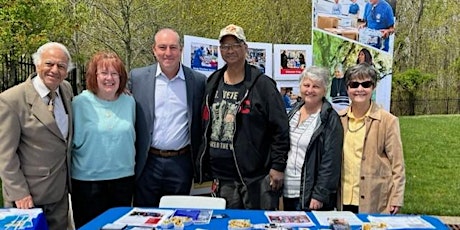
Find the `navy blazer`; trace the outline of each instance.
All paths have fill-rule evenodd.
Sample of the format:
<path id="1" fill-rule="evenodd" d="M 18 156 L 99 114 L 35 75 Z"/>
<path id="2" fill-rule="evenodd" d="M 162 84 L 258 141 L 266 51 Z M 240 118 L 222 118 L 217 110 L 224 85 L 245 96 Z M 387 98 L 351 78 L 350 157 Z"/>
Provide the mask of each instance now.
<path id="1" fill-rule="evenodd" d="M 134 69 L 130 71 L 130 76 L 128 86 L 133 95 L 136 102 L 136 121 L 135 125 L 136 135 L 136 163 L 135 168 L 136 180 L 140 177 L 146 162 L 151 142 L 153 132 L 153 128 L 155 101 L 155 76 L 157 69 L 157 63 L 149 66 Z M 189 133 L 191 136 L 191 151 L 192 149 L 191 161 L 194 162 L 200 146 L 202 134 L 201 121 L 201 107 L 205 89 L 206 81 L 206 76 L 182 65 L 185 78 L 187 94 L 188 114 L 188 121 Z"/>

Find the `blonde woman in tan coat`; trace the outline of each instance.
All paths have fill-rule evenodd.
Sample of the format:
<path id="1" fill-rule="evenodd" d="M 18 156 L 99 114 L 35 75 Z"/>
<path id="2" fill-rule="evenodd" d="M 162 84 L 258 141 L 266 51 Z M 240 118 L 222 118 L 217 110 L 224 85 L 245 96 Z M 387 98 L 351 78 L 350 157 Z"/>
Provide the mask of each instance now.
<path id="1" fill-rule="evenodd" d="M 403 204 L 405 184 L 405 169 L 400 131 L 398 118 L 386 111 L 371 100 L 372 93 L 376 86 L 378 76 L 376 71 L 370 64 L 364 63 L 349 68 L 345 74 L 348 94 L 351 100 L 351 105 L 339 113 L 344 130 L 344 140 L 341 185 L 341 195 L 339 199 L 339 204 L 344 211 L 351 211 L 357 213 L 388 213 L 395 214 L 399 212 Z"/>

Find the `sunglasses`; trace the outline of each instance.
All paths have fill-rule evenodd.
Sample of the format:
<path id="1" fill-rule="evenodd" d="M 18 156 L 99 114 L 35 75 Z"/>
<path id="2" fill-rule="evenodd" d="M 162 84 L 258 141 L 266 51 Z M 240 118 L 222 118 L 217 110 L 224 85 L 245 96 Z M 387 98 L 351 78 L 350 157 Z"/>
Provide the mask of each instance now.
<path id="1" fill-rule="evenodd" d="M 371 81 L 357 82 L 353 81 L 355 82 L 351 82 L 347 85 L 351 88 L 357 88 L 361 85 L 364 88 L 371 88 L 369 87 L 373 86 L 373 82 Z"/>

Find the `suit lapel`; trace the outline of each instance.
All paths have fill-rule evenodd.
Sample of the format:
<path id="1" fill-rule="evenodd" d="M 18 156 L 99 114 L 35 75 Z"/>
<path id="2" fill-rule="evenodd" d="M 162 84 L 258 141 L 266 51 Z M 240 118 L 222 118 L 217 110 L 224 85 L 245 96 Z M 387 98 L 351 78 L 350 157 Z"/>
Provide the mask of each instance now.
<path id="1" fill-rule="evenodd" d="M 149 73 L 144 76 L 147 78 L 144 82 L 145 82 L 144 89 L 146 93 L 147 98 L 149 107 L 149 111 L 151 116 L 149 120 L 149 121 L 153 121 L 149 128 L 151 132 L 153 131 L 155 112 L 155 93 L 156 75 L 157 65 L 159 64 L 155 64 L 149 69 Z"/>
<path id="2" fill-rule="evenodd" d="M 186 69 L 183 65 L 184 77 L 185 75 L 186 88 L 188 111 L 188 117 L 189 123 L 188 121 L 189 127 L 191 125 L 192 121 L 192 117 L 193 99 L 194 92 L 193 91 L 195 87 L 195 83 L 193 80 L 193 74 L 187 67 Z"/>
<path id="3" fill-rule="evenodd" d="M 37 92 L 34 87 L 31 80 L 33 76 L 29 77 L 26 81 L 26 98 L 27 102 L 31 107 L 31 111 L 34 116 L 46 127 L 55 135 L 62 139 L 63 138 L 61 133 L 52 115 L 48 110 L 47 106 L 45 105 Z"/>

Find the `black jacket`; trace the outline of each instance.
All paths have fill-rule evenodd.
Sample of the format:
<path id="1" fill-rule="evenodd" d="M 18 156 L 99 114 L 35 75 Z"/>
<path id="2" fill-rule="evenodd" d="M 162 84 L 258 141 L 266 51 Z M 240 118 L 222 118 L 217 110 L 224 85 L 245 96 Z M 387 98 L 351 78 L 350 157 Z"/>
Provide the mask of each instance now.
<path id="1" fill-rule="evenodd" d="M 322 210 L 331 210 L 336 204 L 336 196 L 341 176 L 342 148 L 343 146 L 343 128 L 339 116 L 327 100 L 323 97 L 323 103 L 320 113 L 321 125 L 315 131 L 312 136 L 306 152 L 304 163 L 302 169 L 300 199 L 301 209 L 305 210 L 309 208 L 310 200 L 313 198 L 324 203 Z M 302 102 L 292 109 L 288 115 L 289 121 L 293 115 L 305 104 Z"/>
<path id="2" fill-rule="evenodd" d="M 243 183 L 250 183 L 255 180 L 259 180 L 268 174 L 270 169 L 274 169 L 283 173 L 286 166 L 287 154 L 290 148 L 289 131 L 289 126 L 284 104 L 274 81 L 262 73 L 255 67 L 246 62 L 245 67 L 245 76 L 243 85 L 246 89 L 243 99 L 240 101 L 238 111 L 236 118 L 236 127 L 233 140 L 233 153 L 239 176 Z M 210 178 L 209 153 L 209 141 L 211 121 L 210 107 L 213 103 L 214 96 L 225 71 L 226 71 L 227 65 L 216 71 L 208 78 L 205 94 L 202 116 L 204 136 L 197 161 L 198 177 L 200 183 Z"/>

